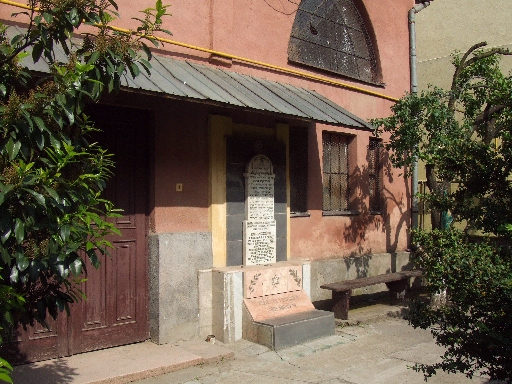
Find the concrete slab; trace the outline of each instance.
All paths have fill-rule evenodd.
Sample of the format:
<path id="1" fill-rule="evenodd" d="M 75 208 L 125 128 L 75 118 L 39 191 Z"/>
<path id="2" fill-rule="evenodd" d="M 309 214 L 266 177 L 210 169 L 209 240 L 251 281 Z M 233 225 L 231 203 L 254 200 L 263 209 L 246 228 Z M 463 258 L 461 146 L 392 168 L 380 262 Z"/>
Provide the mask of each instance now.
<path id="1" fill-rule="evenodd" d="M 138 382 L 139 384 L 208 383 L 240 383 L 333 384 L 337 383 L 352 384 L 395 384 L 400 383 L 419 384 L 424 383 L 423 374 L 410 369 L 418 361 L 435 362 L 443 351 L 436 345 L 428 330 L 415 329 L 408 325 L 405 320 L 391 317 L 380 317 L 376 323 L 337 327 L 336 335 L 317 340 L 275 352 L 260 347 L 252 348 L 250 343 L 244 340 L 229 345 L 235 349 L 235 359 L 218 363 L 190 368 Z M 449 374 L 440 372 L 428 380 L 428 384 L 490 384 L 488 377 L 476 376 L 470 379 L 461 374 Z"/>
<path id="2" fill-rule="evenodd" d="M 13 383 L 34 384 L 74 383 L 79 384 L 121 384 L 160 375 L 200 364 L 210 363 L 234 357 L 233 351 L 221 346 L 197 340 L 176 345 L 159 345 L 149 342 L 135 344 L 75 355 L 70 357 L 56 359 L 18 366 L 14 367 Z"/>

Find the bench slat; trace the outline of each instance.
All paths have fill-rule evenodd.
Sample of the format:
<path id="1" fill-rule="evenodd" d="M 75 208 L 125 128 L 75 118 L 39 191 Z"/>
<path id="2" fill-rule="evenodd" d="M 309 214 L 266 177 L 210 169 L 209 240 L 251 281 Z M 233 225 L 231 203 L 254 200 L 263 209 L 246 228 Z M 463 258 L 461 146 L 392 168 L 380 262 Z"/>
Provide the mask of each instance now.
<path id="1" fill-rule="evenodd" d="M 392 273 L 380 275 L 361 278 L 340 282 L 321 285 L 320 288 L 327 289 L 334 291 L 345 291 L 372 285 L 397 281 L 408 278 L 421 276 L 421 270 L 414 270 L 412 271 L 403 271 Z"/>

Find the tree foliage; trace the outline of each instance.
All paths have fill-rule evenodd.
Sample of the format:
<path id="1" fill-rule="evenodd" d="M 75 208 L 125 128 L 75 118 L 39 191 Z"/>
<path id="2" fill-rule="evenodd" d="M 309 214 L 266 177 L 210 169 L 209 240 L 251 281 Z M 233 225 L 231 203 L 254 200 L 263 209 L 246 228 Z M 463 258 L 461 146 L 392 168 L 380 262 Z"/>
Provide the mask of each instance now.
<path id="1" fill-rule="evenodd" d="M 15 326 L 15 322 L 13 314 L 23 311 L 24 302 L 25 302 L 24 298 L 16 292 L 12 286 L 0 283 L 0 346 L 3 342 L 2 334 L 4 330 L 8 330 Z M 4 359 L 0 358 L 0 381 L 12 383 L 11 375 L 13 371 L 12 366 Z M 0 275 L 0 282 L 2 279 Z"/>
<path id="2" fill-rule="evenodd" d="M 415 240 L 420 246 L 413 256 L 413 262 L 425 272 L 425 278 L 428 282 L 428 290 L 432 295 L 447 288 L 449 296 L 449 304 L 433 308 L 425 303 L 417 301 L 412 303 L 409 319 L 413 326 L 430 329 L 438 344 L 447 347 L 441 362 L 430 365 L 419 365 L 415 368 L 430 377 L 438 368 L 451 373 L 464 372 L 470 377 L 476 374 L 486 373 L 494 379 L 511 381 L 512 377 L 512 320 L 510 316 L 512 309 L 512 255 L 509 247 L 500 246 L 487 240 L 475 243 L 469 241 L 463 233 L 453 228 L 448 230 L 435 230 L 430 233 L 421 232 L 415 233 Z"/>
<path id="3" fill-rule="evenodd" d="M 440 212 L 449 210 L 458 222 L 465 220 L 469 229 L 478 229 L 490 233 L 497 233 L 502 222 L 512 223 L 512 211 L 503 208 L 510 206 L 512 194 L 512 186 L 510 178 L 512 162 L 512 79 L 500 70 L 499 62 L 502 55 L 510 55 L 507 50 L 500 49 L 484 50 L 485 43 L 480 43 L 470 48 L 464 55 L 454 54 L 452 62 L 455 68 L 451 87 L 447 90 L 432 86 L 419 94 L 409 94 L 400 99 L 392 108 L 393 115 L 387 118 L 373 120 L 379 133 L 390 132 L 390 139 L 386 146 L 391 152 L 391 160 L 395 166 L 411 168 L 414 162 L 418 160 L 425 163 L 428 189 L 430 193 L 423 197 L 430 202 L 433 209 L 432 228 L 440 228 Z M 452 192 L 450 186 L 452 182 L 458 183 Z"/>
<path id="4" fill-rule="evenodd" d="M 69 304 L 82 298 L 78 286 L 85 276 L 86 257 L 95 268 L 111 245 L 104 237 L 119 232 L 108 219 L 117 213 L 111 202 L 102 198 L 102 192 L 114 168 L 113 158 L 96 143 L 91 142 L 90 133 L 97 129 L 84 112 L 85 104 L 97 102 L 103 93 L 120 90 L 122 76 L 137 76 L 142 68 L 149 72 L 151 53 L 146 43 L 159 44 L 150 34 L 162 29 L 162 19 L 167 14 L 167 7 L 158 0 L 155 7 L 144 10 L 140 28 L 130 33 L 113 30 L 109 25 L 118 15 L 114 0 L 29 0 L 30 10 L 14 15 L 29 26 L 20 34 L 13 28 L 1 27 L 0 35 L 0 274 L 8 288 L 23 298 L 22 308 L 8 307 L 0 300 L 1 309 L 17 315 L 11 322 L 33 323 L 34 319 L 44 324 L 48 313 L 55 318 L 60 311 L 69 310 Z M 33 73 L 26 68 L 27 61 L 40 62 L 48 63 L 49 73 Z M 94 25 L 96 33 L 84 32 L 85 38 L 78 40 L 74 36 L 78 29 L 92 31 Z M 59 47 L 65 54 L 65 59 L 55 53 Z M 0 298 L 6 298 L 2 290 Z"/>
<path id="5" fill-rule="evenodd" d="M 389 132 L 390 139 L 386 146 L 391 152 L 391 160 L 395 166 L 409 168 L 418 159 L 426 164 L 428 193 L 423 196 L 433 207 L 432 232 L 413 231 L 413 242 L 416 249 L 412 261 L 423 270 L 429 292 L 434 295 L 446 290 L 449 299 L 446 305 L 436 307 L 420 301 L 412 302 L 409 320 L 414 327 L 429 328 L 439 345 L 447 348 L 440 363 L 417 365 L 416 369 L 424 372 L 427 379 L 439 369 L 449 372 L 464 372 L 469 376 L 484 373 L 495 379 L 512 382 L 512 252 L 510 248 L 512 213 L 512 77 L 501 72 L 499 64 L 501 56 L 511 54 L 503 49 L 484 50 L 485 42 L 471 47 L 464 55 L 453 54 L 454 76 L 449 90 L 431 87 L 419 95 L 407 95 L 397 102 L 390 117 L 373 121 L 378 127 L 380 133 Z M 452 228 L 440 230 L 440 213 L 449 211 L 463 231 Z M 467 235 L 474 229 L 488 236 L 477 239 Z"/>

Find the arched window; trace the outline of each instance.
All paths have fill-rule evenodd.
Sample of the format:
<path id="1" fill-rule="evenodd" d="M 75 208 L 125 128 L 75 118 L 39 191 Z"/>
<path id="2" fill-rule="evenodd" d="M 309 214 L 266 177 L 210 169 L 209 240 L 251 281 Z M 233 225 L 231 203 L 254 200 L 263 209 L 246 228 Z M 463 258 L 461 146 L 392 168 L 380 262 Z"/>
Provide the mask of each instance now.
<path id="1" fill-rule="evenodd" d="M 355 78 L 367 82 L 377 83 L 379 79 L 376 57 L 369 34 L 359 11 L 352 0 L 302 0 L 298 9 L 292 29 L 288 51 L 288 57 L 290 61 L 307 65 Z"/>

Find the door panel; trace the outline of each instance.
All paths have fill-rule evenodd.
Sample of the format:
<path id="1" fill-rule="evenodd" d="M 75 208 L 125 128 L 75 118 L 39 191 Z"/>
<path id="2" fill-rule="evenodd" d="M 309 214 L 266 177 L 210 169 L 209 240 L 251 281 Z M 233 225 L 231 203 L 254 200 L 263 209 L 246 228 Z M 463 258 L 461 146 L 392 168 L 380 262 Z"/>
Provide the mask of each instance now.
<path id="1" fill-rule="evenodd" d="M 108 257 L 99 255 L 102 264 L 97 270 L 86 260 L 87 279 L 81 288 L 88 298 L 72 305 L 70 318 L 64 312 L 59 315 L 58 320 L 49 322 L 50 331 L 39 324 L 24 330 L 20 328 L 16 334 L 13 342 L 5 344 L 0 351 L 2 357 L 8 356 L 10 362 L 28 362 L 42 360 L 146 340 L 149 336 L 148 326 L 147 233 L 148 170 L 146 145 L 149 131 L 148 127 L 151 117 L 147 112 L 134 109 L 94 105 L 88 111 L 96 125 L 103 130 L 93 139 L 114 154 L 115 174 L 108 182 L 105 197 L 114 202 L 114 207 L 123 209 L 122 216 L 112 219 L 122 236 L 114 235 L 108 238 L 113 246 Z"/>
<path id="2" fill-rule="evenodd" d="M 70 346 L 70 354 L 79 353 L 102 348 L 145 340 L 149 337 L 148 327 L 147 294 L 147 246 L 146 211 L 147 177 L 146 146 L 148 131 L 146 126 L 150 118 L 146 112 L 125 108 L 116 108 L 114 114 L 111 107 L 103 106 L 89 112 L 103 132 L 102 137 L 98 137 L 98 141 L 113 154 L 116 165 L 115 177 L 108 182 L 105 197 L 114 202 L 115 207 L 123 210 L 122 216 L 112 219 L 121 232 L 121 236 L 115 235 L 108 238 L 114 247 L 110 251 L 110 256 L 102 257 L 103 263 L 97 271 L 90 264 L 87 268 L 87 280 L 82 286 L 88 298 L 72 309 L 72 335 Z"/>
<path id="3" fill-rule="evenodd" d="M 36 322 L 33 327 L 29 326 L 25 330 L 20 326 L 14 333 L 11 339 L 11 342 L 3 344 L 0 350 L 0 356 L 7 359 L 11 364 L 19 364 L 34 361 L 45 360 L 60 356 L 67 355 L 67 345 L 61 336 L 67 334 L 67 322 L 65 316 L 60 316 L 56 321 L 49 317 L 48 322 L 49 329 Z"/>

